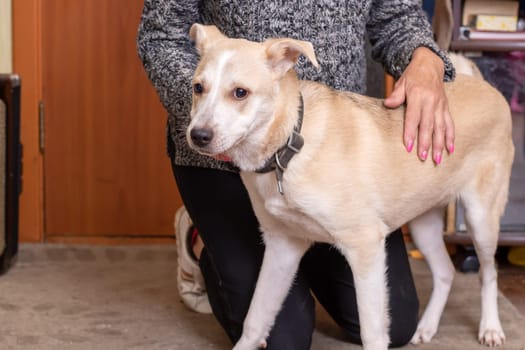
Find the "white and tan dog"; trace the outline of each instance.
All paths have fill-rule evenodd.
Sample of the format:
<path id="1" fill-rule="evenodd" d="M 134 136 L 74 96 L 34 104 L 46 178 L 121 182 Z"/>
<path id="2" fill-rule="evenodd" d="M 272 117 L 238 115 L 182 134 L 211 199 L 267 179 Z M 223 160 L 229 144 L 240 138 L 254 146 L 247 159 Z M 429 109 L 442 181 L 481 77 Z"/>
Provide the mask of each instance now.
<path id="1" fill-rule="evenodd" d="M 465 205 L 469 231 L 475 245 L 481 265 L 482 313 L 478 340 L 490 346 L 501 345 L 505 339 L 498 315 L 496 271 L 494 257 L 498 239 L 499 221 L 506 203 L 514 150 L 511 138 L 511 117 L 507 103 L 499 93 L 483 81 L 459 75 L 455 82 L 446 84 L 447 95 L 456 129 L 456 153 L 444 157 L 441 165 L 420 161 L 415 155 L 407 153 L 401 140 L 404 116 L 404 109 L 390 110 L 384 108 L 382 101 L 347 92 L 336 91 L 319 83 L 298 80 L 293 68 L 299 56 L 303 55 L 318 66 L 311 43 L 289 39 L 273 39 L 260 43 L 227 38 L 214 27 L 194 24 L 190 33 L 201 56 L 193 81 L 193 102 L 187 139 L 193 149 L 210 156 L 228 157 L 239 167 L 263 233 L 266 250 L 255 292 L 244 325 L 242 337 L 233 349 L 254 349 L 263 346 L 293 279 L 303 254 L 316 240 L 334 244 L 348 260 L 354 274 L 363 345 L 365 349 L 387 349 L 389 342 L 388 290 L 385 281 L 385 236 L 408 221 L 415 242 L 430 264 L 434 285 L 430 301 L 419 323 L 413 342 L 428 342 L 435 333 L 452 283 L 454 269 L 443 243 L 443 208 L 458 196 Z M 303 106 L 305 115 L 299 127 Z"/>

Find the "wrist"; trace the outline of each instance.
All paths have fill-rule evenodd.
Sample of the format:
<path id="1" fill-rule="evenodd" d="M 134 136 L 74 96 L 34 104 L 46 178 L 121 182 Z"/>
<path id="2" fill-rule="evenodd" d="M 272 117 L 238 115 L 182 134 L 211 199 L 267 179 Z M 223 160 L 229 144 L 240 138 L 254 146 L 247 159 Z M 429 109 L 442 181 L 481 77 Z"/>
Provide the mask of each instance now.
<path id="1" fill-rule="evenodd" d="M 433 51 L 426 47 L 421 46 L 415 49 L 412 55 L 411 62 L 412 63 L 420 64 L 426 66 L 431 67 L 440 77 L 444 77 L 445 69 L 445 65 L 442 59 Z"/>

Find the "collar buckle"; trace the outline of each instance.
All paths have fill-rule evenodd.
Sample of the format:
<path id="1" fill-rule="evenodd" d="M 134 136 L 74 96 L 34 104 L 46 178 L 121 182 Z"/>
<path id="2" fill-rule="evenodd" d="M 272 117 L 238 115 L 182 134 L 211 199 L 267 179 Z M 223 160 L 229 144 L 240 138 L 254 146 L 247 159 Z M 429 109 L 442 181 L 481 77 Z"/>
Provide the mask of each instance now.
<path id="1" fill-rule="evenodd" d="M 286 147 L 295 153 L 299 153 L 301 149 L 304 144 L 304 140 L 300 133 L 298 132 L 294 129 L 291 136 L 288 139 Z"/>

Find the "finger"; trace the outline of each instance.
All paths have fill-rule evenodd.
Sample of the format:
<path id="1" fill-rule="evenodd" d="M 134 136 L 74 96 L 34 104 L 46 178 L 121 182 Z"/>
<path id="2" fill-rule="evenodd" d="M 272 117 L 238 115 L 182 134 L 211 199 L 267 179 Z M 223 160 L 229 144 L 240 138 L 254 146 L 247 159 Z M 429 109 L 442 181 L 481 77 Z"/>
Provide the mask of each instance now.
<path id="1" fill-rule="evenodd" d="M 431 145 L 434 125 L 434 112 L 432 108 L 427 107 L 423 107 L 421 111 L 421 119 L 419 124 L 418 141 L 418 155 L 421 160 L 426 160 L 428 156 L 429 149 Z"/>
<path id="2" fill-rule="evenodd" d="M 454 152 L 455 148 L 455 126 L 452 117 L 448 108 L 446 108 L 444 113 L 445 117 L 444 121 L 445 123 L 445 141 L 448 152 L 451 154 Z"/>
<path id="3" fill-rule="evenodd" d="M 432 154 L 434 162 L 438 165 L 441 163 L 443 151 L 445 143 L 445 132 L 446 134 L 445 128 L 444 113 L 442 109 L 437 110 L 435 115 L 433 131 L 432 140 Z"/>
<path id="4" fill-rule="evenodd" d="M 408 153 L 411 152 L 414 146 L 421 118 L 421 104 L 419 103 L 412 102 L 407 104 L 405 113 L 404 126 L 403 141 Z"/>
<path id="5" fill-rule="evenodd" d="M 385 99 L 384 101 L 384 105 L 388 108 L 396 108 L 400 106 L 405 102 L 406 96 L 406 92 L 405 83 L 403 79 L 400 79 L 395 85 L 394 89 L 390 96 Z"/>

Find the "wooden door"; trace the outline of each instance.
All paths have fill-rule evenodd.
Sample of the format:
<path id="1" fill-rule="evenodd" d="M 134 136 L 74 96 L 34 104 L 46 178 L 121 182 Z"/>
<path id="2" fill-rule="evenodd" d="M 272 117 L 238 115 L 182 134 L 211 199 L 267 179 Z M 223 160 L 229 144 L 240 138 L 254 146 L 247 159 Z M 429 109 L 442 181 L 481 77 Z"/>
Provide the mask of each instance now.
<path id="1" fill-rule="evenodd" d="M 165 126 L 166 114 L 146 76 L 136 52 L 136 36 L 143 0 L 94 0 L 84 1 L 54 0 L 42 2 L 42 80 L 45 115 L 44 184 L 45 236 L 46 241 L 65 242 L 118 241 L 129 238 L 164 238 L 173 236 L 173 216 L 181 202 L 172 175 L 165 149 Z"/>

